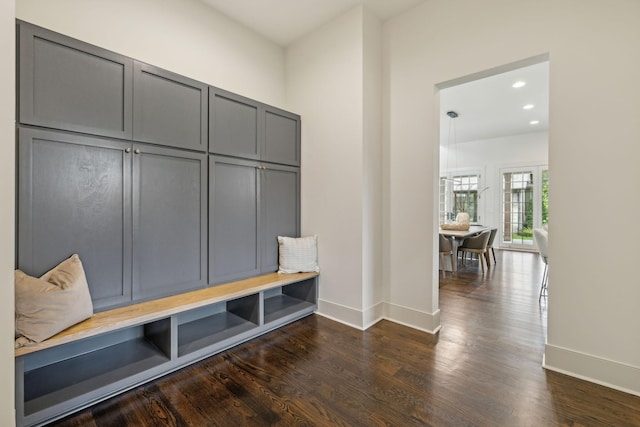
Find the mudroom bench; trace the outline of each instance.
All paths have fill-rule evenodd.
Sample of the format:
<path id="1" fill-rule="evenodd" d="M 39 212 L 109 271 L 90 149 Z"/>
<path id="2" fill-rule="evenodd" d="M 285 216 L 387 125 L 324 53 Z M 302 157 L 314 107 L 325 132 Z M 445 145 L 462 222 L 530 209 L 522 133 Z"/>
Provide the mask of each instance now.
<path id="1" fill-rule="evenodd" d="M 280 274 L 272 273 L 209 288 L 131 305 L 97 313 L 92 317 L 38 344 L 15 349 L 17 425 L 22 426 L 37 425 L 57 419 L 248 340 L 313 313 L 317 306 L 317 273 Z"/>

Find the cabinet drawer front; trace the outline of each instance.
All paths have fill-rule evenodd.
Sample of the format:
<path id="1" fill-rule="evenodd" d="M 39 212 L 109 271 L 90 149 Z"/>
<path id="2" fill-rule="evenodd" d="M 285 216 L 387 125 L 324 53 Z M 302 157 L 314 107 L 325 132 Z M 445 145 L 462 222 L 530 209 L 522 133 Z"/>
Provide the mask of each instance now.
<path id="1" fill-rule="evenodd" d="M 130 217 L 131 155 L 124 151 L 127 145 L 121 142 L 40 130 L 19 129 L 18 247 L 18 267 L 30 275 L 38 277 L 74 253 L 78 253 L 83 263 L 95 310 L 127 302 L 131 300 L 130 259 L 131 222 Z"/>
<path id="2" fill-rule="evenodd" d="M 206 151 L 207 143 L 207 85 L 167 71 L 136 61 L 134 65 L 134 119 L 133 130 L 134 140 L 182 148 Z"/>
<path id="3" fill-rule="evenodd" d="M 19 119 L 21 123 L 113 137 L 128 138 L 132 137 L 132 60 L 89 44 L 25 23 L 19 23 L 19 37 L 20 47 L 19 70 L 20 93 L 19 100 Z"/>

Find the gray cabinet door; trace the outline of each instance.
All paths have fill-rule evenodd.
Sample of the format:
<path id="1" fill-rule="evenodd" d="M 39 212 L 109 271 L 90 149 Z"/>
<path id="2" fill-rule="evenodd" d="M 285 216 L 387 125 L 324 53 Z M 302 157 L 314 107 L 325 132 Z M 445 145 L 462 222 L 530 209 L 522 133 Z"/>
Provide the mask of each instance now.
<path id="1" fill-rule="evenodd" d="M 185 77 L 136 61 L 134 65 L 133 106 L 133 138 L 138 141 L 197 150 L 206 151 L 207 145 L 207 109 L 208 89 L 207 85 Z"/>
<path id="2" fill-rule="evenodd" d="M 261 272 L 266 273 L 278 270 L 278 247 L 277 236 L 298 237 L 300 232 L 300 187 L 299 168 L 265 164 L 261 170 L 261 189 L 262 201 L 261 205 L 262 223 L 260 235 L 261 239 Z"/>
<path id="3" fill-rule="evenodd" d="M 129 145 L 123 142 L 34 129 L 19 129 L 18 200 L 18 268 L 33 276 L 41 275 L 74 253 L 79 254 L 85 270 L 95 311 L 131 301 L 131 214 L 130 198 L 131 184 L 131 154 L 124 152 Z"/>
<path id="4" fill-rule="evenodd" d="M 19 22 L 19 119 L 20 123 L 120 138 L 132 138 L 132 60 L 114 53 L 24 22 Z"/>
<path id="5" fill-rule="evenodd" d="M 140 144 L 134 145 L 133 159 L 133 297 L 136 301 L 174 294 L 206 286 L 207 191 L 207 154 Z"/>
<path id="6" fill-rule="evenodd" d="M 300 117 L 292 113 L 267 106 L 264 112 L 264 138 L 261 159 L 270 162 L 299 166 L 300 164 Z"/>
<path id="7" fill-rule="evenodd" d="M 295 166 L 300 166 L 300 116 L 214 87 L 209 87 L 209 149 L 210 153 L 264 161 Z"/>
<path id="8" fill-rule="evenodd" d="M 260 193 L 257 163 L 253 161 L 210 156 L 209 193 L 209 284 L 217 284 L 257 275 L 260 271 L 259 249 L 258 242 L 260 210 Z"/>
<path id="9" fill-rule="evenodd" d="M 259 120 L 261 116 L 259 112 L 259 102 L 248 99 L 210 86 L 209 91 L 209 114 L 210 134 L 209 151 L 212 153 L 252 159 L 260 159 L 260 147 Z"/>

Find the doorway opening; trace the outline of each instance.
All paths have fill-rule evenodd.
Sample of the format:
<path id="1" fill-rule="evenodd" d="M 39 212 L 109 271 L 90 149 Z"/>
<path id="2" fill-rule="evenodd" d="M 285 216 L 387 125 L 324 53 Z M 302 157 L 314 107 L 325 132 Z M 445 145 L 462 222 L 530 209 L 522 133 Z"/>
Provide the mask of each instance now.
<path id="1" fill-rule="evenodd" d="M 468 212 L 472 224 L 499 229 L 493 248 L 536 251 L 532 236 L 532 229 L 542 227 L 549 221 L 548 198 L 549 185 L 548 150 L 548 85 L 549 65 L 548 56 L 544 55 L 440 85 L 440 149 L 439 218 L 441 224 L 455 219 L 459 212 Z M 452 110 L 456 113 L 454 119 L 449 114 Z"/>

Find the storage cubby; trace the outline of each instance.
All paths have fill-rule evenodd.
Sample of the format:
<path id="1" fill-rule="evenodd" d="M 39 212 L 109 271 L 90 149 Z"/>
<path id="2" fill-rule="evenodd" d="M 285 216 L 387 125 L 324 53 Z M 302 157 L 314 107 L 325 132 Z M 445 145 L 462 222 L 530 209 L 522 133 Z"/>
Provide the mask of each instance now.
<path id="1" fill-rule="evenodd" d="M 16 349 L 16 424 L 20 427 L 44 424 L 116 395 L 126 390 L 188 365 L 313 313 L 317 306 L 317 273 L 280 274 L 271 273 L 209 288 L 96 313 L 90 318 L 40 343 Z"/>
<path id="2" fill-rule="evenodd" d="M 314 278 L 264 291 L 264 323 L 268 324 L 279 321 L 284 322 L 293 317 L 298 317 L 308 311 L 310 313 L 315 310 L 317 297 L 316 279 Z"/>
<path id="3" fill-rule="evenodd" d="M 226 340 L 258 327 L 260 323 L 259 302 L 259 294 L 254 294 L 245 297 L 215 304 L 178 314 L 178 357 L 184 356 L 207 347 L 216 345 Z"/>
<path id="4" fill-rule="evenodd" d="M 24 399 L 24 415 L 27 416 L 73 400 L 84 400 L 93 395 L 100 394 L 100 390 L 106 388 L 124 388 L 129 380 L 138 374 L 162 365 L 170 360 L 170 319 L 166 318 L 142 325 L 124 329 L 31 354 L 23 357 L 24 381 L 23 385 Z"/>

